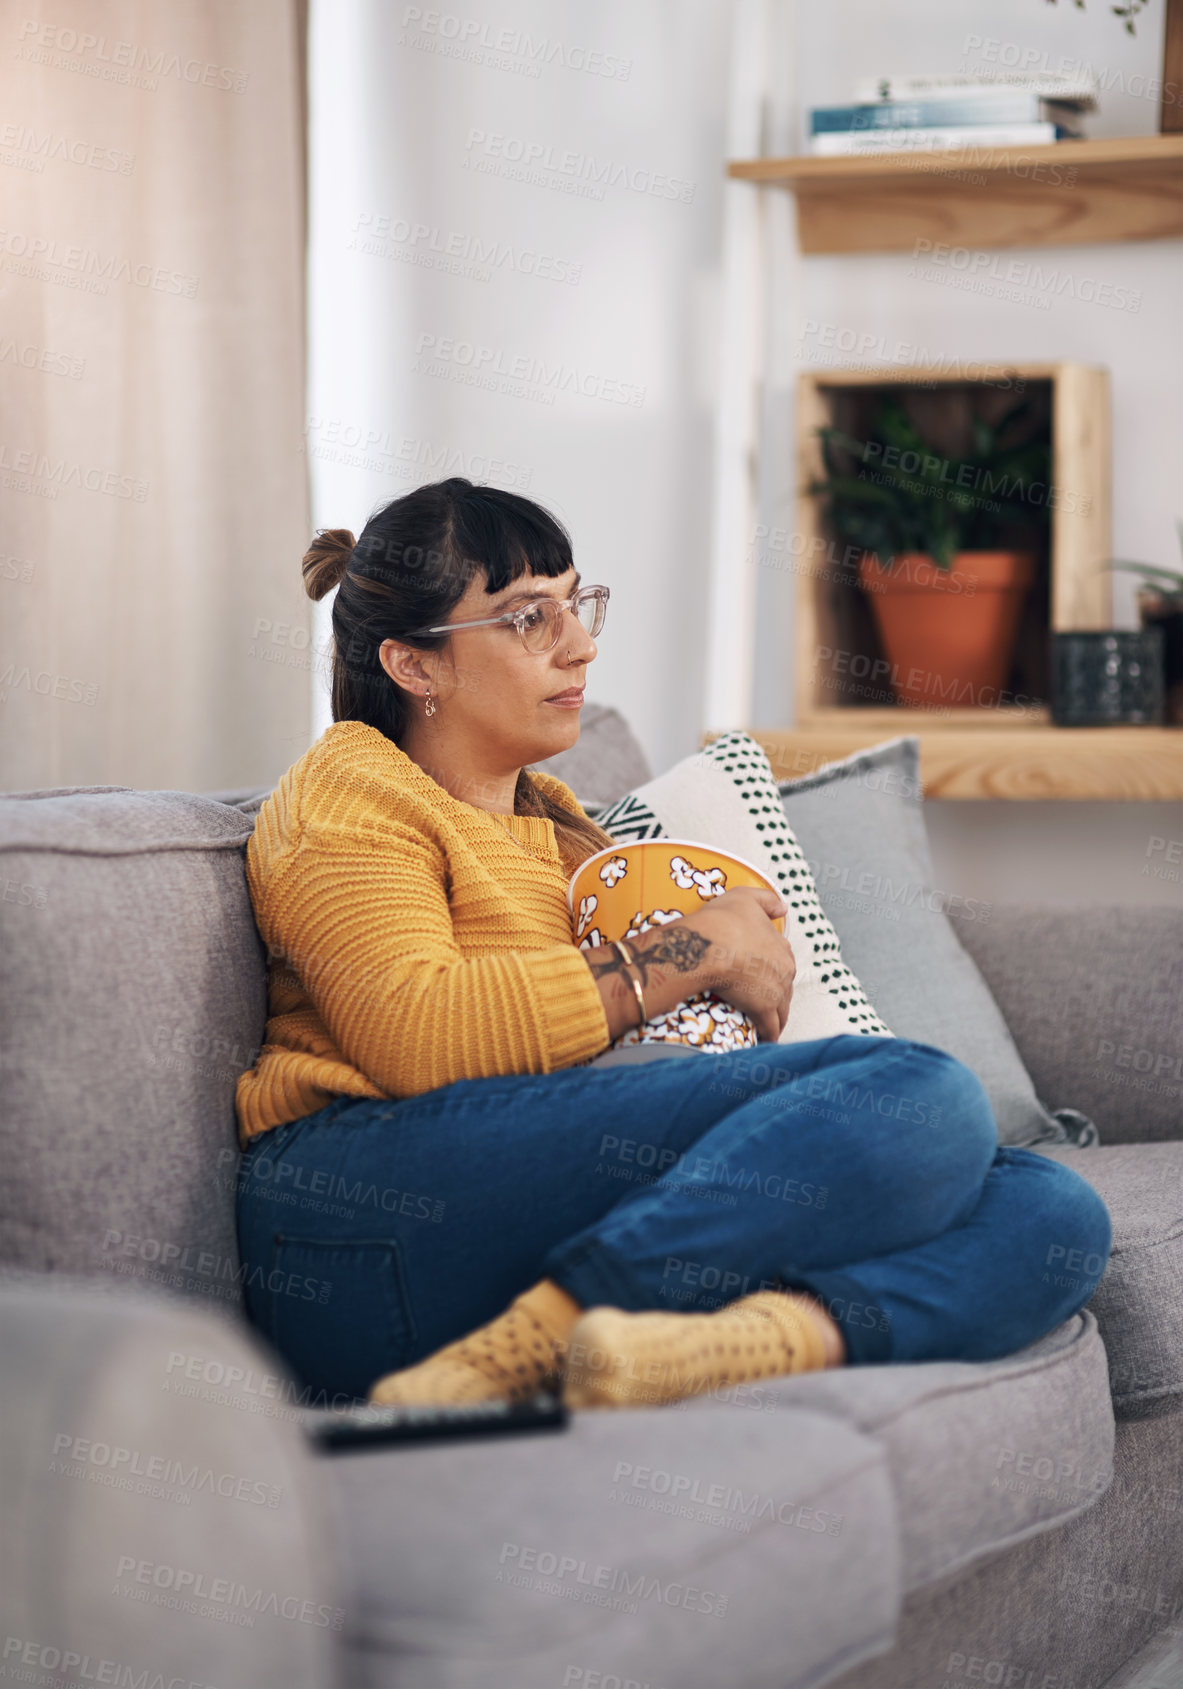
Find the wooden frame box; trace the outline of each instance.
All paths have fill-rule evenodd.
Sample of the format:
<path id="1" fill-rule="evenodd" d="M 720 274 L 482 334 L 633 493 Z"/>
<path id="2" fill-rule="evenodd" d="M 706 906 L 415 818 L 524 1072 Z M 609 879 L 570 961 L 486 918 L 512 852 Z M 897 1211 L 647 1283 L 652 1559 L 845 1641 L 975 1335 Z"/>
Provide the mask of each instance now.
<path id="1" fill-rule="evenodd" d="M 1047 573 L 1036 609 L 1041 627 L 1027 629 L 1029 643 L 1053 631 L 1111 627 L 1111 574 L 1100 566 L 1110 558 L 1110 487 L 1111 465 L 1108 371 L 1071 362 L 975 367 L 971 376 L 962 368 L 944 373 L 925 368 L 857 367 L 807 371 L 799 377 L 797 429 L 797 559 L 789 560 L 796 577 L 796 719 L 799 726 L 885 727 L 890 731 L 987 725 L 997 730 L 1013 720 L 1016 726 L 1048 721 L 1047 710 L 1035 707 L 922 710 L 894 704 L 835 703 L 832 683 L 818 671 L 817 652 L 874 639 L 865 602 L 857 588 L 838 580 L 827 560 L 834 549 L 817 498 L 807 488 L 824 471 L 817 427 L 831 421 L 835 396 L 844 390 L 907 389 L 929 393 L 941 388 L 1044 386 L 1050 397 L 1053 486 L 1073 491 L 1073 497 L 1050 502 Z M 863 601 L 857 606 L 843 594 Z"/>

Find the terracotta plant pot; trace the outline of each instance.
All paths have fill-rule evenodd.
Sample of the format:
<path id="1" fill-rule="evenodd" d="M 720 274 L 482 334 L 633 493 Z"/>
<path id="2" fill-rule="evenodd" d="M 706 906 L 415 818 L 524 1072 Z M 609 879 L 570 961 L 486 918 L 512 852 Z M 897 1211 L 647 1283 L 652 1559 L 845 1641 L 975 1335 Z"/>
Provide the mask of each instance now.
<path id="1" fill-rule="evenodd" d="M 949 571 L 940 570 L 928 554 L 898 554 L 886 569 L 874 553 L 864 553 L 859 566 L 859 581 L 867 593 L 891 670 L 890 680 L 899 704 L 921 708 L 996 707 L 1006 682 L 1022 604 L 1036 573 L 1033 553 L 969 551 L 955 554 Z"/>

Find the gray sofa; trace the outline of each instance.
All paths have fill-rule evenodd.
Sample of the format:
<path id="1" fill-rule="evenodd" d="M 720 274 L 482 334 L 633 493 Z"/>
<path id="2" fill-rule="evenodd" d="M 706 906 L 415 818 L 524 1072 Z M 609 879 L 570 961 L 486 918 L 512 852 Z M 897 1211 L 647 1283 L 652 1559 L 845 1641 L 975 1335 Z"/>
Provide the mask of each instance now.
<path id="1" fill-rule="evenodd" d="M 1096 1184 L 1114 1217 L 1113 1258 L 1090 1308 L 1030 1349 L 995 1363 L 888 1366 L 807 1376 L 655 1410 L 578 1414 L 566 1431 L 330 1457 L 313 1453 L 304 1428 L 318 1411 L 244 1316 L 234 1223 L 236 1075 L 253 1062 L 265 1021 L 265 962 L 244 883 L 243 852 L 262 793 L 187 794 L 106 787 L 1 795 L 6 1172 L 0 1204 L 0 1651 L 4 1680 L 301 1689 L 386 1685 L 404 1689 L 768 1689 L 933 1689 L 987 1682 L 1017 1689 L 1095 1689 L 1183 1612 L 1183 1111 L 1169 1065 L 1183 1054 L 1183 912 L 1004 908 L 960 933 L 1000 1006 L 1043 1102 L 1087 1111 L 1100 1129 L 1100 1147 L 1047 1146 Z M 593 811 L 650 774 L 618 712 L 589 704 L 578 746 L 552 766 Z"/>

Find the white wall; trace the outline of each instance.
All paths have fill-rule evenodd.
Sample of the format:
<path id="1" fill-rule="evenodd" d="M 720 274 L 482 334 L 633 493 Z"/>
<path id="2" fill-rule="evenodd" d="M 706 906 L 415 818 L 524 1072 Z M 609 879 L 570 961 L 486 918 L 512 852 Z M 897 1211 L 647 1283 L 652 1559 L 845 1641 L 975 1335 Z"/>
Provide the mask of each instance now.
<path id="1" fill-rule="evenodd" d="M 794 248 L 792 196 L 778 193 L 771 234 L 768 387 L 765 397 L 761 521 L 793 529 L 793 387 L 799 371 L 833 360 L 890 363 L 898 342 L 921 349 L 921 360 L 944 355 L 986 361 L 1073 359 L 1109 366 L 1113 392 L 1113 547 L 1115 555 L 1180 566 L 1173 519 L 1183 513 L 1180 467 L 1183 415 L 1183 245 L 1178 241 L 1014 250 L 1004 255 L 1057 270 L 1063 279 L 1041 304 L 1004 301 L 910 276 L 911 256 L 799 257 Z M 997 67 L 1027 55 L 1028 68 L 1067 69 L 1088 62 L 1102 80 L 1101 109 L 1089 126 L 1094 135 L 1155 133 L 1159 114 L 1147 85 L 1161 74 L 1163 0 L 1151 0 L 1128 37 L 1104 0 L 1089 0 L 1087 9 L 1017 0 L 949 4 L 949 0 L 830 0 L 825 7 L 788 0 L 795 40 L 769 150 L 801 151 L 803 114 L 810 105 L 848 101 L 860 76 Z M 1183 804 L 930 803 L 927 815 L 938 875 L 948 890 L 988 899 L 1023 898 L 1052 901 L 1180 902 L 1183 867 L 1171 879 L 1142 874 L 1143 867 L 1162 865 L 1167 852 L 1153 839 L 1183 840 Z M 793 681 L 786 630 L 792 622 L 792 576 L 759 567 L 755 723 L 771 726 L 792 720 Z M 1132 577 L 1115 575 L 1115 626 L 1137 626 Z M 872 349 L 858 359 L 823 344 L 850 334 L 872 336 Z M 1118 309 L 1073 296 L 1113 284 L 1103 297 L 1137 301 L 1139 309 Z"/>
<path id="2" fill-rule="evenodd" d="M 589 679 L 588 699 L 616 704 L 635 727 L 655 770 L 698 748 L 707 606 L 725 113 L 732 4 L 722 0 L 606 1 L 589 10 L 568 0 L 473 0 L 437 15 L 468 40 L 403 27 L 403 0 L 313 0 L 311 46 L 311 334 L 310 423 L 316 525 L 361 528 L 374 505 L 451 472 L 514 487 L 551 509 L 572 531 L 577 567 L 614 594 Z M 561 390 L 551 404 L 430 374 L 415 366 L 423 334 L 489 350 L 504 367 L 520 356 L 577 373 L 593 389 L 638 397 L 637 405 Z M 430 255 L 431 244 L 468 251 L 478 241 L 518 255 L 543 254 L 574 283 L 496 266 L 483 279 L 411 262 L 414 251 Z M 501 154 L 535 146 L 549 151 L 528 181 L 522 164 L 488 153 L 471 132 L 504 137 Z M 369 435 L 372 444 L 352 461 L 341 443 Z M 582 156 L 612 180 L 581 177 Z M 547 45 L 539 64 L 519 34 Z M 313 726 L 318 733 L 330 718 L 321 696 Z M 400 222 L 435 232 L 408 240 Z M 452 376 L 471 375 L 471 366 L 450 363 Z"/>
<path id="3" fill-rule="evenodd" d="M 512 485 L 550 507 L 573 531 L 578 567 L 614 592 L 588 695 L 623 709 L 657 771 L 697 748 L 702 727 L 792 722 L 792 577 L 753 564 L 750 523 L 793 524 L 793 388 L 824 323 L 967 358 L 1076 357 L 1113 370 L 1115 552 L 1173 561 L 1182 408 L 1180 243 L 1046 249 L 1065 270 L 1140 292 L 1138 313 L 1057 299 L 1049 310 L 985 300 L 907 277 L 908 258 L 800 258 L 790 195 L 725 181 L 733 27 L 766 9 L 762 0 L 607 0 L 592 10 L 567 0 L 469 0 L 449 16 L 468 42 L 405 29 L 402 0 L 311 0 L 310 442 L 316 525 L 360 528 L 375 504 L 450 472 Z M 1151 0 L 1131 41 L 1102 0 L 1081 12 L 1067 0 L 957 1 L 767 0 L 766 94 L 754 128 L 768 153 L 799 152 L 804 108 L 847 98 L 857 75 L 972 66 L 967 35 L 994 36 L 1006 57 L 1029 48 L 1063 60 L 1086 59 L 1111 83 L 1095 133 L 1152 133 L 1157 107 L 1133 90 L 1159 67 L 1163 0 Z M 941 885 L 971 897 L 1130 901 L 1178 899 L 1183 882 L 1141 875 L 1150 840 L 1183 840 L 1183 805 L 930 804 L 929 822 Z M 643 390 L 637 407 L 560 391 L 553 405 L 424 373 L 414 365 L 424 333 Z M 498 267 L 484 280 L 410 262 L 410 251 L 450 242 L 545 254 L 579 273 L 575 285 Z M 629 180 L 578 193 L 561 189 L 583 178 L 553 167 L 526 181 L 468 141 L 472 129 L 604 165 Z M 725 224 L 741 244 L 761 232 L 765 293 L 750 337 L 723 320 L 723 299 L 742 298 L 750 252 L 722 247 Z M 754 572 L 752 628 L 738 639 L 712 615 L 712 560 L 738 584 Z M 750 354 L 757 361 L 753 510 L 742 512 Z M 573 67 L 594 52 L 628 65 L 624 78 Z M 1118 625 L 1135 625 L 1132 584 L 1118 576 Z M 678 198 L 641 191 L 656 173 L 686 185 Z M 551 60 L 532 76 L 526 34 Z M 322 674 L 311 731 L 328 724 Z M 431 231 L 418 240 L 395 239 L 399 221 Z M 735 214 L 735 196 L 750 196 L 751 215 Z M 754 646 L 754 683 L 743 670 Z"/>

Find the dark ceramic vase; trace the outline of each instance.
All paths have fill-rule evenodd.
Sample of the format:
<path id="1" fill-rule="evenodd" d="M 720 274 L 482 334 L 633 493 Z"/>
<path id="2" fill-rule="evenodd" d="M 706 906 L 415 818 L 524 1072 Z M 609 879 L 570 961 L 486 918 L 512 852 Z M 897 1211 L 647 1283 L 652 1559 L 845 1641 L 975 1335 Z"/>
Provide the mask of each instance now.
<path id="1" fill-rule="evenodd" d="M 1161 628 L 1150 627 L 1135 631 L 1123 630 L 1077 631 L 1052 634 L 1052 721 L 1058 726 L 1160 725 L 1163 720 L 1163 636 Z"/>

